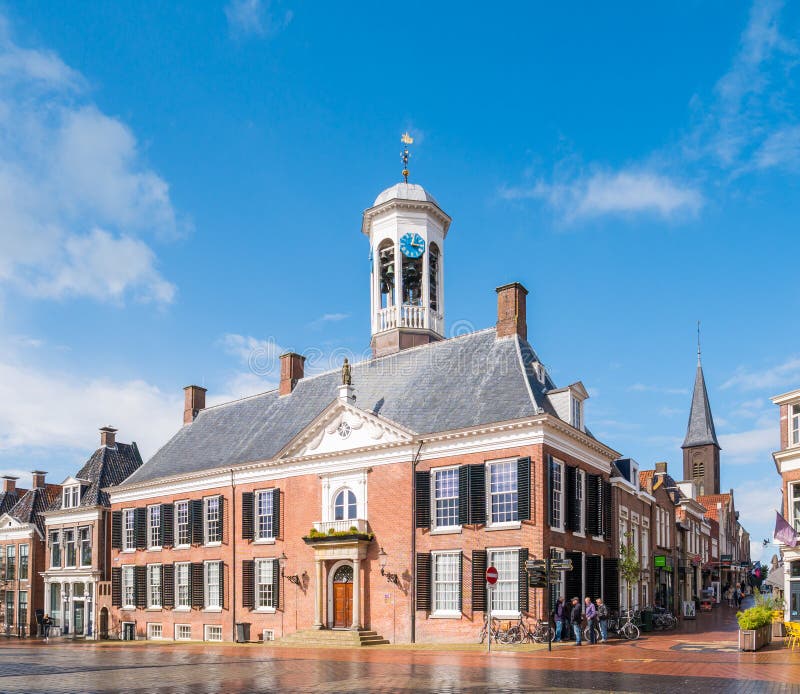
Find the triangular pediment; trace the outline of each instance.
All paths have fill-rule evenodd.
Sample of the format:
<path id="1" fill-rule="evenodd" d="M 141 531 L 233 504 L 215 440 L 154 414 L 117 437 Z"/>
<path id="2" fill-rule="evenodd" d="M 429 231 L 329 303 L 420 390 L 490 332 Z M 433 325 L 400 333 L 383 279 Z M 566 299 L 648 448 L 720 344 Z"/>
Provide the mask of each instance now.
<path id="1" fill-rule="evenodd" d="M 362 410 L 341 399 L 337 399 L 291 441 L 287 445 L 277 457 L 282 458 L 330 455 L 368 448 L 385 447 L 393 445 L 409 443 L 413 440 L 413 432 L 387 419 L 370 412 Z"/>
<path id="2" fill-rule="evenodd" d="M 23 527 L 27 527 L 27 524 L 22 523 L 17 519 L 12 516 L 8 513 L 4 513 L 0 518 L 0 531 L 10 529 Z"/>

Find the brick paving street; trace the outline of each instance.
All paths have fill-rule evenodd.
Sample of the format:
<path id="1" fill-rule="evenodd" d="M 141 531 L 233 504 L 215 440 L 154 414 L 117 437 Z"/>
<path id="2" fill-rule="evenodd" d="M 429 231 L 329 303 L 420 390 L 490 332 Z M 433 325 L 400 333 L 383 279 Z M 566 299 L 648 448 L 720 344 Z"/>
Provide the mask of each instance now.
<path id="1" fill-rule="evenodd" d="M 377 647 L 370 649 L 314 649 L 198 644 L 147 643 L 119 644 L 8 642 L 0 643 L 0 692 L 245 692 L 268 691 L 305 692 L 393 692 L 434 691 L 438 692 L 527 691 L 706 692 L 800 692 L 800 652 L 791 653 L 778 642 L 755 654 L 739 653 L 735 647 L 736 633 L 732 610 L 721 608 L 676 632 L 648 635 L 634 643 L 617 641 L 595 646 L 558 645 L 551 654 L 546 651 L 493 653 Z"/>

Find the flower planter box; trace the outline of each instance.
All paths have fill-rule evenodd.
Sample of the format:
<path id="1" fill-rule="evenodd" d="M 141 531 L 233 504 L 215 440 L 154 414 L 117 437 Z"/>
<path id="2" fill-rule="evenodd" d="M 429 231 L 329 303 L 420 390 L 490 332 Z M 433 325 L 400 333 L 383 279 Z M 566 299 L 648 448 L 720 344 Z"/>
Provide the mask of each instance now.
<path id="1" fill-rule="evenodd" d="M 772 632 L 771 634 L 772 638 L 781 638 L 785 637 L 785 629 L 783 621 L 773 621 L 771 627 L 772 625 Z"/>
<path id="2" fill-rule="evenodd" d="M 739 649 L 743 651 L 756 651 L 770 643 L 772 635 L 772 624 L 768 624 L 755 630 L 739 630 Z"/>

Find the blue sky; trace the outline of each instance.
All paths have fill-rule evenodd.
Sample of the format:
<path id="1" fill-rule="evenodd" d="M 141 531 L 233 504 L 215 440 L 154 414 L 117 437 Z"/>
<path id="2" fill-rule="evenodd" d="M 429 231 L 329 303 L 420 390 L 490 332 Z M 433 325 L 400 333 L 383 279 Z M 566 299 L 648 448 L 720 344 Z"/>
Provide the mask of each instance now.
<path id="1" fill-rule="evenodd" d="M 96 445 L 99 425 L 113 424 L 149 456 L 180 424 L 183 385 L 201 381 L 214 402 L 271 388 L 275 381 L 275 355 L 287 348 L 314 354 L 318 370 L 369 344 L 368 251 L 359 216 L 381 190 L 400 179 L 399 136 L 406 129 L 414 135 L 410 180 L 425 185 L 454 219 L 446 249 L 447 329 L 490 326 L 495 321 L 495 286 L 517 279 L 529 287 L 529 337 L 559 385 L 582 379 L 591 393 L 587 422 L 605 442 L 647 466 L 665 458 L 677 478 L 694 374 L 696 320 L 701 319 L 705 373 L 723 450 L 722 487 L 735 487 L 743 521 L 755 538 L 769 537 L 780 485 L 769 453 L 778 446 L 777 412 L 768 397 L 800 386 L 797 290 L 791 280 L 798 256 L 800 10 L 777 3 L 686 2 L 667 8 L 639 3 L 471 6 L 406 2 L 401 6 L 300 4 L 248 0 L 214 3 L 51 3 L 0 4 L 0 469 L 24 471 L 43 466 L 57 482 L 76 469 Z"/>

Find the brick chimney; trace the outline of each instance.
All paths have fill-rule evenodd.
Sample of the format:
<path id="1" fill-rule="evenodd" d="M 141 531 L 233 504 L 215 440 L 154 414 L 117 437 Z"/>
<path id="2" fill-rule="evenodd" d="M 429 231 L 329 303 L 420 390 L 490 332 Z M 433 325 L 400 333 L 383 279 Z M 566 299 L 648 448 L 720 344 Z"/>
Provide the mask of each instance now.
<path id="1" fill-rule="evenodd" d="M 280 356 L 281 363 L 279 392 L 281 396 L 290 394 L 294 389 L 298 381 L 303 378 L 305 357 L 292 352 L 288 352 Z"/>
<path id="2" fill-rule="evenodd" d="M 32 486 L 34 489 L 39 488 L 45 488 L 45 477 L 47 473 L 43 471 L 35 470 L 37 471 L 32 471 Z"/>
<path id="3" fill-rule="evenodd" d="M 107 425 L 100 428 L 100 441 L 101 445 L 110 448 L 115 448 L 115 435 L 117 431 L 116 429 Z"/>
<path id="4" fill-rule="evenodd" d="M 205 400 L 207 389 L 196 385 L 189 385 L 184 388 L 185 400 L 184 416 L 183 418 L 184 424 L 191 424 L 197 416 L 200 411 L 205 408 Z"/>
<path id="5" fill-rule="evenodd" d="M 2 476 L 3 484 L 2 488 L 3 492 L 14 492 L 16 488 L 16 482 L 19 478 L 14 476 L 6 475 Z"/>
<path id="6" fill-rule="evenodd" d="M 662 475 L 667 473 L 667 461 L 660 461 L 655 463 L 655 474 Z"/>
<path id="7" fill-rule="evenodd" d="M 517 334 L 523 339 L 527 340 L 526 307 L 526 297 L 528 292 L 522 284 L 515 282 L 497 288 L 498 302 L 498 317 L 496 327 L 496 334 L 498 338 Z"/>

